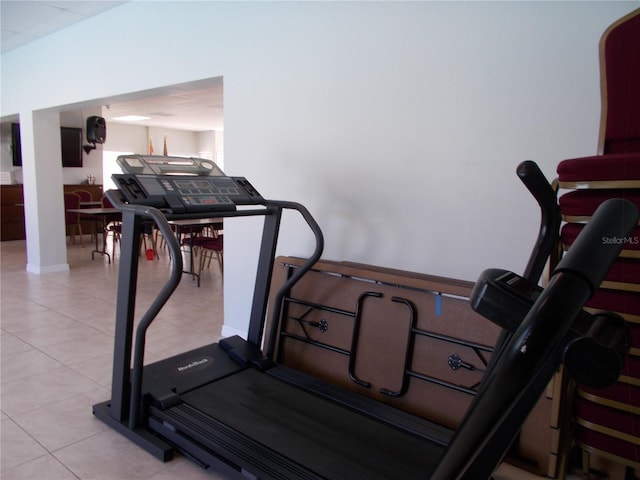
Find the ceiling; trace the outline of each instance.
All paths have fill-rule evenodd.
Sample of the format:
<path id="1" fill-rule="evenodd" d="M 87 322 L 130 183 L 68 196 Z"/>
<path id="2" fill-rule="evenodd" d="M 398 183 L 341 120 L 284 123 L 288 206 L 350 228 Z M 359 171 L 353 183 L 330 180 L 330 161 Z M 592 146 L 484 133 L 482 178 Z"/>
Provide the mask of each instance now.
<path id="1" fill-rule="evenodd" d="M 149 92 L 139 92 L 128 95 L 126 101 L 119 97 L 111 101 L 107 100 L 102 109 L 102 115 L 107 122 L 122 123 L 200 132 L 200 131 L 223 130 L 223 84 L 222 77 L 218 77 L 201 81 L 165 87 Z M 120 121 L 114 118 L 129 115 L 136 115 L 148 117 L 147 119 L 128 122 Z"/>
<path id="2" fill-rule="evenodd" d="M 70 0 L 64 1 L 0 0 L 1 53 L 8 51 L 98 14 L 126 2 L 122 1 L 84 1 Z"/>
<path id="3" fill-rule="evenodd" d="M 223 90 L 222 77 L 179 85 L 175 85 L 143 92 L 136 92 L 97 102 L 86 102 L 85 107 L 102 106 L 102 114 L 108 123 L 127 123 L 145 126 L 194 131 L 223 130 Z M 85 1 L 75 0 L 60 1 L 0 0 L 1 52 L 4 53 L 113 8 L 126 2 L 122 1 L 94 0 Z M 149 117 L 148 119 L 131 122 L 122 122 L 113 118 L 128 115 L 136 115 Z"/>

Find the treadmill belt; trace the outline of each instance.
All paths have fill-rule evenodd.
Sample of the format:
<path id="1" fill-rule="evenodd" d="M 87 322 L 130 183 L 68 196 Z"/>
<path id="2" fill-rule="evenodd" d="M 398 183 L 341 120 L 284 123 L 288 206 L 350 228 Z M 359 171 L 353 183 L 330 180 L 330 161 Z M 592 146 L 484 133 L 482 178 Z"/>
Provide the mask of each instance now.
<path id="1" fill-rule="evenodd" d="M 249 369 L 204 386 L 181 397 L 187 409 L 192 407 L 262 446 L 274 451 L 322 477 L 333 479 L 353 479 L 428 478 L 429 472 L 433 471 L 444 448 L 367 417 L 327 400 L 312 395 L 265 373 Z"/>

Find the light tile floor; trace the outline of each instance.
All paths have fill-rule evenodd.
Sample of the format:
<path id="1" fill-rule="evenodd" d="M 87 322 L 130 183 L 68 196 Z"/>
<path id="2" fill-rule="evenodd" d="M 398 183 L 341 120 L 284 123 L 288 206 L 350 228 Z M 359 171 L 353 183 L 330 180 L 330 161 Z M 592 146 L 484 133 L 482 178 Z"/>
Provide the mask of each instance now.
<path id="1" fill-rule="evenodd" d="M 138 479 L 227 480 L 242 478 L 234 472 L 203 470 L 182 456 L 163 464 L 92 416 L 91 405 L 109 399 L 110 391 L 118 258 L 111 265 L 102 257 L 91 260 L 91 245 L 68 245 L 69 272 L 38 275 L 26 273 L 25 243 L 21 241 L 0 242 L 1 410 L 1 476 L 3 480 L 25 479 L 60 480 Z M 154 361 L 219 339 L 223 320 L 222 299 L 222 276 L 213 262 L 211 268 L 204 272 L 200 289 L 187 275 L 149 330 L 146 361 Z M 165 281 L 169 263 L 166 253 L 158 260 L 149 261 L 142 257 L 140 261 L 137 312 L 144 311 Z M 514 480 L 539 478 L 504 464 L 496 475 L 496 480 Z"/>

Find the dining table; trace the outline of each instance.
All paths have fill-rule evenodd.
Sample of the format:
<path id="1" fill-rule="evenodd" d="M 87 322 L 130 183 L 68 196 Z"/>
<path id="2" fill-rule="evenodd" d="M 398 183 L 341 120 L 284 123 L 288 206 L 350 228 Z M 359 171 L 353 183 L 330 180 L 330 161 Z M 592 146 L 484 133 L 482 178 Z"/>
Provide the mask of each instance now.
<path id="1" fill-rule="evenodd" d="M 94 201 L 82 201 L 78 204 L 84 209 L 91 208 L 98 208 L 102 206 L 102 202 L 98 200 Z"/>
<path id="2" fill-rule="evenodd" d="M 95 241 L 95 247 L 92 253 L 92 261 L 96 258 L 93 256 L 97 253 L 107 257 L 110 264 L 111 262 L 111 256 L 106 250 L 106 236 L 105 229 L 108 216 L 119 216 L 121 219 L 121 211 L 112 207 L 100 207 L 98 208 L 89 208 L 67 209 L 67 211 L 81 214 L 85 216 L 92 217 L 94 223 Z M 98 232 L 102 231 L 102 247 L 100 248 L 98 237 Z M 98 228 L 99 224 L 102 228 Z"/>

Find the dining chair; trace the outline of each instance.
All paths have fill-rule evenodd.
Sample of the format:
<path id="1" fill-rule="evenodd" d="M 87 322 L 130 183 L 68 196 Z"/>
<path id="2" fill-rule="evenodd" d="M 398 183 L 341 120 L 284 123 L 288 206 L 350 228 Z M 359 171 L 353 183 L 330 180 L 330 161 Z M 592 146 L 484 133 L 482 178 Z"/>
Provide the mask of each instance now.
<path id="1" fill-rule="evenodd" d="M 80 196 L 75 193 L 68 192 L 64 194 L 65 220 L 65 228 L 66 232 L 69 236 L 71 243 L 75 243 L 75 238 L 76 232 L 79 236 L 81 245 L 83 246 L 82 227 L 80 221 L 80 214 L 77 212 L 68 211 L 80 208 Z"/>
<path id="2" fill-rule="evenodd" d="M 199 256 L 198 269 L 198 276 L 199 278 L 206 264 L 207 268 L 209 268 L 214 255 L 215 255 L 219 265 L 222 274 L 224 271 L 224 264 L 223 255 L 224 245 L 223 234 L 219 234 L 214 237 L 197 237 L 193 239 L 193 248 L 195 255 Z"/>
<path id="3" fill-rule="evenodd" d="M 76 193 L 79 197 L 80 195 L 81 203 L 85 203 L 92 202 L 93 200 L 91 193 L 86 190 L 78 189 L 73 191 L 73 193 Z"/>
<path id="4" fill-rule="evenodd" d="M 123 216 L 119 213 L 115 213 L 113 214 L 105 215 L 103 218 L 103 243 L 106 247 L 108 235 L 111 235 L 112 239 L 112 254 L 115 255 L 116 245 L 119 241 L 121 236 L 122 230 L 121 221 Z M 102 208 L 114 208 L 114 206 L 105 195 L 101 198 Z"/>
<path id="5" fill-rule="evenodd" d="M 121 213 L 110 215 L 106 215 L 104 220 L 105 244 L 108 235 L 112 235 L 112 255 L 116 254 L 116 248 L 119 244 L 122 233 L 122 226 L 121 222 L 122 218 Z M 141 234 L 140 253 L 145 253 L 150 248 L 153 252 L 153 256 L 155 259 L 159 259 L 156 240 L 155 229 L 153 222 L 144 222 Z M 113 205 L 105 195 L 102 200 L 103 208 L 113 208 Z M 148 248 L 147 239 L 148 238 L 151 245 Z"/>
<path id="6" fill-rule="evenodd" d="M 81 189 L 76 189 L 71 193 L 76 193 L 80 198 L 80 208 L 87 208 L 91 207 L 90 202 L 93 202 L 93 198 L 91 192 Z M 91 225 L 91 239 L 93 240 L 96 234 L 92 217 L 80 213 L 80 220 L 81 224 L 85 227 L 89 224 Z"/>

